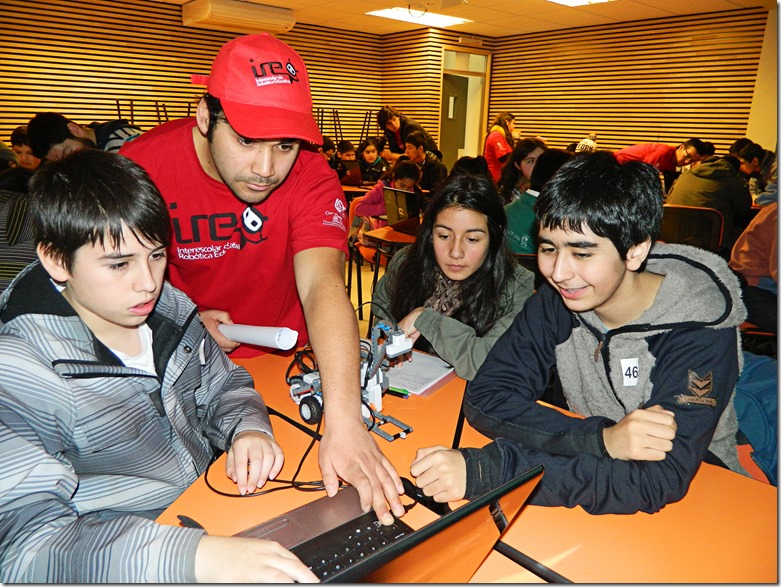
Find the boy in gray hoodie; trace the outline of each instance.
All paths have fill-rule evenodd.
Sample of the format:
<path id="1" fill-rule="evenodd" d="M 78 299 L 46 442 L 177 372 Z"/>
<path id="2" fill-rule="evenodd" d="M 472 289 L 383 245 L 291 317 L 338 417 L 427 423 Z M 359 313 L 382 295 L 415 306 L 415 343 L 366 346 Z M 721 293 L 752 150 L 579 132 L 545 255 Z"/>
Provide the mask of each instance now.
<path id="1" fill-rule="evenodd" d="M 465 415 L 472 426 L 496 440 L 482 449 L 451 450 L 439 446 L 420 450 L 410 470 L 418 486 L 438 501 L 471 498 L 541 463 L 546 473 L 530 503 L 552 506 L 581 506 L 590 513 L 654 512 L 684 496 L 702 461 L 718 464 L 742 473 L 735 445 L 737 423 L 732 398 L 741 365 L 738 325 L 746 318 L 737 279 L 720 257 L 690 246 L 655 244 L 662 216 L 662 192 L 656 169 L 642 162 L 618 163 L 610 153 L 596 152 L 571 159 L 541 191 L 535 210 L 540 222 L 538 264 L 547 283 L 530 298 L 507 332 L 498 340 L 466 392 Z M 546 389 L 551 368 L 556 371 L 570 410 L 584 417 L 576 419 L 536 403 Z"/>

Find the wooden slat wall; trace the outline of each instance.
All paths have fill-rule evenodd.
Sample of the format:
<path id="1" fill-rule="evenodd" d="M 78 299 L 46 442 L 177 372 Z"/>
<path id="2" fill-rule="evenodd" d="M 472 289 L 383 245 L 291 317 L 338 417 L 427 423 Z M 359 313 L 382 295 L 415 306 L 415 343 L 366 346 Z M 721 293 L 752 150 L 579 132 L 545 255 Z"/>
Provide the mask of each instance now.
<path id="1" fill-rule="evenodd" d="M 695 135 L 714 142 L 720 151 L 745 133 L 767 12 L 756 8 L 728 12 L 483 40 L 485 49 L 493 50 L 489 120 L 502 110 L 515 112 L 522 135 L 542 135 L 554 146 L 563 146 L 597 131 L 601 148 L 617 148 L 641 141 L 675 142 Z M 189 84 L 190 73 L 206 73 L 218 48 L 235 34 L 182 27 L 179 6 L 146 0 L 3 0 L 0 18 L 0 140 L 8 140 L 11 130 L 39 111 L 56 110 L 80 122 L 115 118 L 115 98 L 120 98 L 123 116 L 130 117 L 129 102 L 134 100 L 134 121 L 146 130 L 158 123 L 154 101 L 165 102 L 170 118 L 183 116 L 203 88 Z M 343 137 L 357 141 L 366 114 L 384 104 L 393 104 L 416 119 L 438 138 L 442 45 L 457 45 L 458 33 L 433 29 L 381 36 L 299 24 L 291 31 L 279 36 L 303 55 L 310 72 L 315 107 L 325 109 L 324 133 L 336 135 L 330 110 L 338 108 Z M 378 132 L 371 117 L 371 133 Z"/>
<path id="2" fill-rule="evenodd" d="M 188 105 L 197 100 L 204 88 L 190 84 L 191 73 L 208 73 L 212 60 L 221 46 L 236 35 L 230 33 L 182 27 L 179 6 L 142 0 L 4 0 L 0 16 L 0 130 L 0 140 L 8 141 L 12 130 L 40 111 L 57 111 L 80 123 L 112 119 L 117 117 L 116 98 L 120 99 L 123 117 L 130 118 L 130 100 L 134 106 L 134 122 L 146 130 L 159 123 L 154 101 L 164 102 L 169 118 L 185 117 Z M 354 141 L 359 138 L 365 111 L 375 112 L 381 103 L 381 59 L 374 59 L 380 39 L 375 35 L 340 31 L 300 24 L 292 31 L 278 36 L 302 54 L 309 70 L 315 108 L 326 108 L 323 132 L 334 136 L 332 109 L 338 109 L 343 137 Z"/>
<path id="3" fill-rule="evenodd" d="M 760 9 L 746 9 L 711 14 L 661 19 L 502 38 L 497 40 L 493 57 L 490 117 L 505 109 L 516 114 L 516 126 L 523 136 L 542 135 L 552 146 L 561 147 L 584 138 L 589 132 L 597 132 L 599 148 L 615 149 L 641 142 L 663 142 L 674 144 L 695 136 L 713 142 L 720 154 L 736 139 L 745 136 L 768 11 Z"/>
<path id="4" fill-rule="evenodd" d="M 277 35 L 295 49 L 305 61 L 310 77 L 314 107 L 323 109 L 322 132 L 335 140 L 338 135 L 333 110 L 338 110 L 338 116 L 343 138 L 352 141 L 357 149 L 366 114 L 370 111 L 369 130 L 372 137 L 379 133 L 375 120 L 375 114 L 381 103 L 381 60 L 378 49 L 380 37 L 376 35 L 349 32 L 298 23 L 291 31 Z"/>

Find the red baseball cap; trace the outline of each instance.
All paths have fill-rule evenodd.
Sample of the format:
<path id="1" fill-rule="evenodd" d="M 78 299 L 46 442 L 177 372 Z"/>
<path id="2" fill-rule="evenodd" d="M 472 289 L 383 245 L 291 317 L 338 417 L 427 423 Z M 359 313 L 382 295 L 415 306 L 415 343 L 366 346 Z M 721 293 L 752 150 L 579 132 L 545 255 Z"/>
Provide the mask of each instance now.
<path id="1" fill-rule="evenodd" d="M 207 85 L 208 94 L 220 99 L 226 117 L 233 129 L 242 136 L 255 139 L 292 138 L 301 139 L 317 144 L 322 144 L 322 136 L 312 114 L 312 102 L 308 75 L 304 62 L 295 50 L 273 36 L 265 33 L 238 37 L 225 44 L 214 59 L 210 76 L 191 75 L 192 83 Z"/>

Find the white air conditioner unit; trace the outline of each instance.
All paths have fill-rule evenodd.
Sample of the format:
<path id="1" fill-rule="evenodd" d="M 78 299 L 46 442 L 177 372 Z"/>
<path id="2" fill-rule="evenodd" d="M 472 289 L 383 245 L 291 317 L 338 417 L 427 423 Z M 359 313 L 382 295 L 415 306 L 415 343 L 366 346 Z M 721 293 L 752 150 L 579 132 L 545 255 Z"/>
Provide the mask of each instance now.
<path id="1" fill-rule="evenodd" d="M 192 0 L 182 6 L 182 23 L 187 26 L 241 33 L 254 33 L 263 32 L 278 33 L 291 30 L 296 23 L 291 9 L 267 6 L 240 0 Z"/>

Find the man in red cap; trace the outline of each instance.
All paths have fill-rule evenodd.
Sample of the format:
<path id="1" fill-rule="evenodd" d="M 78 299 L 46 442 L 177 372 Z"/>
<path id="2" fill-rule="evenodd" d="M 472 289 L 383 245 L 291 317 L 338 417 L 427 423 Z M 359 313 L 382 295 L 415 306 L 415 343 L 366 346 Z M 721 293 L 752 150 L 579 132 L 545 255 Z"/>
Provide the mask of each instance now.
<path id="1" fill-rule="evenodd" d="M 266 34 L 239 37 L 223 45 L 215 59 L 209 76 L 193 76 L 193 82 L 207 83 L 207 92 L 198 104 L 195 119 L 171 120 L 124 146 L 121 153 L 143 165 L 159 188 L 172 215 L 173 237 L 169 251 L 169 280 L 195 300 L 203 323 L 225 351 L 238 358 L 262 354 L 261 348 L 233 343 L 218 330 L 218 325 L 231 323 L 290 328 L 299 332 L 299 344 L 309 339 L 318 360 L 328 424 L 320 445 L 319 462 L 328 495 L 336 494 L 339 476 L 357 488 L 366 511 L 372 506 L 383 523 L 391 523 L 388 504 L 398 517 L 405 512 L 398 495 L 404 492 L 399 476 L 364 426 L 361 415 L 357 318 L 344 286 L 343 270 L 347 248 L 347 207 L 340 183 L 314 145 L 322 144 L 322 137 L 313 117 L 308 75 L 301 57 L 282 41 Z"/>

